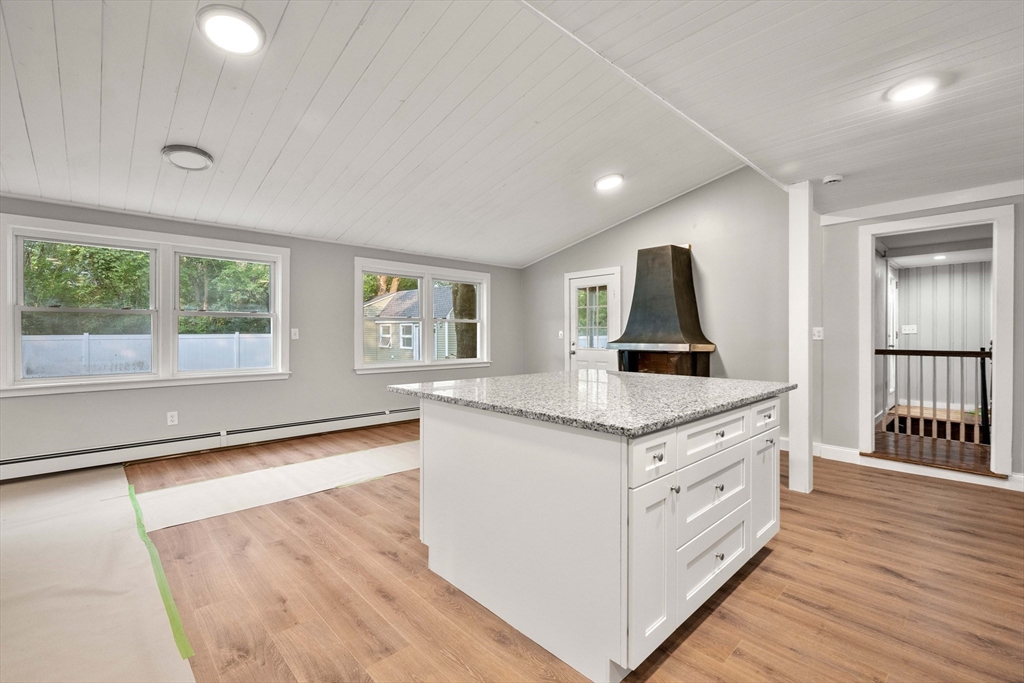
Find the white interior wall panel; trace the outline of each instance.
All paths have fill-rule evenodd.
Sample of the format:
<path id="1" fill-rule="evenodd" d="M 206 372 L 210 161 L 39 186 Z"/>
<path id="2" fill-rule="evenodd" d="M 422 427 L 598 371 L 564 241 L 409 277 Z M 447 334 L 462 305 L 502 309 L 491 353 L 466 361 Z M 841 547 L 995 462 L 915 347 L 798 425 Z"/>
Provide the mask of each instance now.
<path id="1" fill-rule="evenodd" d="M 961 264 L 899 269 L 899 325 L 916 325 L 917 333 L 900 335 L 898 348 L 912 350 L 947 350 L 976 351 L 989 348 L 991 341 L 991 261 Z M 946 359 L 938 358 L 933 371 L 932 358 L 924 358 L 923 399 L 928 406 L 934 399 L 942 408 L 946 403 Z M 978 359 L 964 359 L 964 400 L 970 410 L 974 408 L 979 384 Z M 960 360 L 951 359 L 949 367 L 950 400 L 955 409 L 960 407 Z M 910 395 L 915 405 L 922 399 L 921 361 L 912 357 Z M 906 358 L 900 358 L 900 399 L 905 405 L 908 397 L 906 381 Z"/>
<path id="2" fill-rule="evenodd" d="M 516 2 L 264 0 L 232 0 L 258 19 L 268 34 L 267 48 L 253 56 L 224 55 L 202 37 L 195 24 L 196 0 L 35 1 L 2 0 L 0 43 L 0 189 L 6 193 L 390 249 L 522 266 L 739 167 L 738 159 L 526 5 Z M 167 144 L 199 145 L 215 158 L 213 168 L 190 174 L 165 164 L 159 152 Z M 628 181 L 614 194 L 600 195 L 592 187 L 597 176 L 622 172 Z M 580 16 L 595 18 L 606 13 L 601 3 L 577 6 Z"/>

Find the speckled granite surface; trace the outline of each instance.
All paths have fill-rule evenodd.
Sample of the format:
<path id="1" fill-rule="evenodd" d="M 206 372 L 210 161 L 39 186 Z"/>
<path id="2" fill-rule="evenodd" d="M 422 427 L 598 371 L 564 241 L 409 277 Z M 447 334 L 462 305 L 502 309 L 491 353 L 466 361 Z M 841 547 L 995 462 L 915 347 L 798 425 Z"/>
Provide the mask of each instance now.
<path id="1" fill-rule="evenodd" d="M 795 389 L 797 385 L 775 382 L 583 370 L 576 372 L 557 372 L 459 380 L 452 380 L 388 386 L 389 391 L 417 397 L 633 438 L 767 399 Z"/>

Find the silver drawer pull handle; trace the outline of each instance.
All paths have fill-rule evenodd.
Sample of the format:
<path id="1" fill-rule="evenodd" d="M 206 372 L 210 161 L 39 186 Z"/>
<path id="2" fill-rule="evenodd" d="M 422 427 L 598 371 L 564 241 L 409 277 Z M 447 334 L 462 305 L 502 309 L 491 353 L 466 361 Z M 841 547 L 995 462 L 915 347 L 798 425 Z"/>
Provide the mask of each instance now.
<path id="1" fill-rule="evenodd" d="M 724 484 L 719 484 L 715 486 L 715 488 L 716 490 L 724 492 Z"/>
<path id="2" fill-rule="evenodd" d="M 723 429 L 716 432 L 716 436 L 720 438 L 724 438 L 725 436 L 725 430 Z"/>
<path id="3" fill-rule="evenodd" d="M 654 459 L 660 462 L 664 462 L 664 453 L 660 452 L 653 456 Z"/>
<path id="4" fill-rule="evenodd" d="M 671 491 L 678 494 L 681 490 L 681 488 L 678 484 L 674 486 L 670 486 L 670 491 Z"/>
<path id="5" fill-rule="evenodd" d="M 716 557 L 719 561 L 724 560 L 725 555 L 723 554 L 725 553 L 718 553 L 717 552 Z"/>

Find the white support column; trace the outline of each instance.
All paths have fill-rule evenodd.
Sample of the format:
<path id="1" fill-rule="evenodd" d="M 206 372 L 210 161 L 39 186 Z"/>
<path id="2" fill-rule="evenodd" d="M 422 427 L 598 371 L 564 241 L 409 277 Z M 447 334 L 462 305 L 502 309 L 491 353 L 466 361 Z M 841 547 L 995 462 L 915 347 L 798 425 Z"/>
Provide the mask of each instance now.
<path id="1" fill-rule="evenodd" d="M 811 301 L 812 231 L 816 229 L 818 217 L 814 210 L 812 190 L 808 180 L 788 186 L 789 198 L 789 381 L 797 384 L 798 388 L 788 394 L 789 486 L 792 490 L 808 493 L 813 489 L 813 473 L 811 419 L 811 390 L 812 366 L 811 343 Z"/>

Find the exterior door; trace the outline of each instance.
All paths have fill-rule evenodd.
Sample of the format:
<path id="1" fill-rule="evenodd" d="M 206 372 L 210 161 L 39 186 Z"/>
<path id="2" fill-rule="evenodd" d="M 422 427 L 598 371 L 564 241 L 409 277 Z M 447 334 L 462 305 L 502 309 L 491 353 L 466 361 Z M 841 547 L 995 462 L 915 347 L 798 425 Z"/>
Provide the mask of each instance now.
<path id="1" fill-rule="evenodd" d="M 618 370 L 617 352 L 607 348 L 608 341 L 616 339 L 620 335 L 619 322 L 620 313 L 618 286 L 618 272 L 584 277 L 572 277 L 568 279 L 568 303 L 569 357 L 568 368 L 572 371 L 584 369 Z"/>

